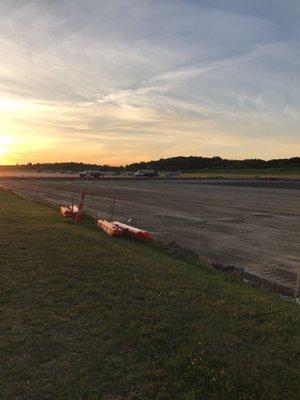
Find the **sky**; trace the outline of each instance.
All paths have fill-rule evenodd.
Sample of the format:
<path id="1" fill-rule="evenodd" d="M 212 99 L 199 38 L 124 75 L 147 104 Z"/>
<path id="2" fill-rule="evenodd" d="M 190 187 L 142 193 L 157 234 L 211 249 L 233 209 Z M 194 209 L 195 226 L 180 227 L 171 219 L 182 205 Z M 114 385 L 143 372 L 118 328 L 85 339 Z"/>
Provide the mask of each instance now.
<path id="1" fill-rule="evenodd" d="M 15 0 L 0 1 L 0 164 L 70 161 L 121 164 L 180 155 L 219 156 L 229 158 L 278 158 L 300 156 L 300 0 Z"/>

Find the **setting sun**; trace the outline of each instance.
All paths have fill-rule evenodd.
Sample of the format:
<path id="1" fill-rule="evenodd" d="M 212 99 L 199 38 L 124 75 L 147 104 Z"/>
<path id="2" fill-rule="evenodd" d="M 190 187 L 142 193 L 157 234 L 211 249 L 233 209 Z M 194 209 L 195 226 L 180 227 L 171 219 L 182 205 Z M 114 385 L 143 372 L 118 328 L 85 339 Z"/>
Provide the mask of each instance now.
<path id="1" fill-rule="evenodd" d="M 47 150 L 52 149 L 54 141 L 51 137 L 45 136 L 41 136 L 30 134 L 6 135 L 8 134 L 0 135 L 0 164 L 9 164 L 23 162 L 25 154 L 31 156 L 39 161 L 42 157 L 41 154 L 44 154 Z"/>
<path id="2" fill-rule="evenodd" d="M 7 156 L 11 149 L 11 147 L 14 143 L 14 139 L 11 137 L 7 135 L 0 135 L 0 163 L 9 163 L 10 161 L 8 156 L 7 158 Z"/>
<path id="3" fill-rule="evenodd" d="M 132 0 L 128 2 L 92 0 L 33 1 L 3 2 L 3 27 L 0 33 L 0 137 L 0 163 L 75 162 L 121 165 L 144 160 L 193 155 L 267 159 L 296 156 L 300 150 L 299 130 L 300 114 L 299 101 L 298 34 L 278 23 L 279 12 L 273 15 L 258 7 L 256 15 L 240 6 L 220 6 L 220 0 L 211 0 L 216 6 L 209 6 L 205 0 L 156 2 L 158 7 Z M 276 71 L 270 71 L 270 65 L 276 65 Z M 146 26 L 141 26 L 139 21 L 147 21 Z M 286 5 L 282 10 L 282 15 L 286 14 Z"/>
<path id="4" fill-rule="evenodd" d="M 300 51 L 300 0 L 0 0 L 0 281 L 1 321 L 1 350 L 0 399 L 108 399 L 190 400 L 207 399 L 294 400 L 300 391 L 298 335 L 300 295 Z"/>

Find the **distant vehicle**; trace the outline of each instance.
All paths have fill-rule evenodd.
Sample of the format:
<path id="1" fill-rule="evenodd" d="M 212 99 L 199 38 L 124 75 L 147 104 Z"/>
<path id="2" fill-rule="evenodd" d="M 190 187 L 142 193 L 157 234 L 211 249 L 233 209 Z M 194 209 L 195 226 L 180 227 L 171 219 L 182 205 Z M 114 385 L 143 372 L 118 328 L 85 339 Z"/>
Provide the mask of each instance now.
<path id="1" fill-rule="evenodd" d="M 79 177 L 82 179 L 87 178 L 91 178 L 95 179 L 103 176 L 103 173 L 100 171 L 92 170 L 88 170 L 90 171 L 84 171 L 79 173 Z"/>
<path id="2" fill-rule="evenodd" d="M 134 177 L 137 178 L 142 178 L 146 177 L 151 178 L 159 178 L 158 171 L 154 170 L 140 170 L 135 173 L 134 172 Z"/>
<path id="3" fill-rule="evenodd" d="M 180 175 L 181 171 L 168 171 L 164 174 L 166 174 L 166 177 L 171 178 L 175 177 Z"/>

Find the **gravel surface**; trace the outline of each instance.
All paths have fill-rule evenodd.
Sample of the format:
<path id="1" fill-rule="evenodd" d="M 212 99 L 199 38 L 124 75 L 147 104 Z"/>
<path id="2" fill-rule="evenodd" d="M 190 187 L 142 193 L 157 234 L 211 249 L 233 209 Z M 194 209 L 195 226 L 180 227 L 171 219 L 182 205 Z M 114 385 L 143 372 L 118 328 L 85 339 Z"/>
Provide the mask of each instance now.
<path id="1" fill-rule="evenodd" d="M 209 263 L 233 264 L 244 268 L 248 271 L 268 280 L 291 288 L 295 286 L 297 268 L 300 268 L 300 182 L 271 182 L 235 181 L 167 180 L 115 180 L 105 179 L 97 181 L 31 179 L 21 180 L 5 180 L 5 185 L 26 197 L 57 205 L 68 204 L 73 194 L 77 200 L 79 192 L 84 188 L 95 193 L 98 213 L 100 217 L 108 217 L 112 196 L 117 196 L 114 218 L 124 222 L 131 218 L 131 224 L 150 231 L 156 238 L 165 241 L 174 241 L 181 246 L 198 254 L 200 258 Z M 90 198 L 87 205 L 89 213 L 92 213 Z"/>

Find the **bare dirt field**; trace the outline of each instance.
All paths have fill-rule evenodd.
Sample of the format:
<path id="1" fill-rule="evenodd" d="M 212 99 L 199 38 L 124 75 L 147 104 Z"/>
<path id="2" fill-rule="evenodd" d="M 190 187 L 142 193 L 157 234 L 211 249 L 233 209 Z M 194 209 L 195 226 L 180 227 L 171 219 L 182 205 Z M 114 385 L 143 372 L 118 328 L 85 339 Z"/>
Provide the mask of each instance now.
<path id="1" fill-rule="evenodd" d="M 108 217 L 112 197 L 116 195 L 115 219 L 126 222 L 131 217 L 131 224 L 148 230 L 155 236 L 165 241 L 175 241 L 183 247 L 192 250 L 209 263 L 236 264 L 262 277 L 289 287 L 295 286 L 297 268 L 300 268 L 300 182 L 213 181 L 191 180 L 113 180 L 105 179 L 97 181 L 63 180 L 5 180 L 5 185 L 26 197 L 57 205 L 68 204 L 72 195 L 77 199 L 80 192 L 84 188 L 95 193 L 98 215 L 102 217 Z M 91 213 L 91 203 L 88 199 L 89 210 Z"/>

